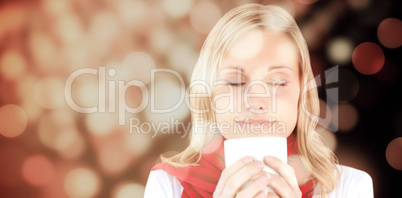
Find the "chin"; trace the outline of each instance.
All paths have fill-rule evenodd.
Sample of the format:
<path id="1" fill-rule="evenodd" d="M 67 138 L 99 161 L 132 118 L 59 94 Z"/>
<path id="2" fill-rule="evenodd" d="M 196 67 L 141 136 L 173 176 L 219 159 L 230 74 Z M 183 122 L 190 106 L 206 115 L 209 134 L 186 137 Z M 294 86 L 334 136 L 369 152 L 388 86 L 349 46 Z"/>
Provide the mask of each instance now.
<path id="1" fill-rule="evenodd" d="M 240 138 L 257 137 L 289 137 L 292 133 L 293 132 L 281 133 L 267 133 L 251 132 L 247 133 L 246 131 L 246 133 L 228 134 L 222 134 L 222 136 L 226 139 L 235 139 Z"/>

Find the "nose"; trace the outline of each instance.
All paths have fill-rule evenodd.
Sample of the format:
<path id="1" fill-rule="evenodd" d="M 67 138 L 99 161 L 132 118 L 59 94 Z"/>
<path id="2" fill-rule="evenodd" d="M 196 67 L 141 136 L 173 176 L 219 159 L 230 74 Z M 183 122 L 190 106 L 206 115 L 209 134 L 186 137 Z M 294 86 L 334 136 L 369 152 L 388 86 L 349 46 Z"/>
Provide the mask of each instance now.
<path id="1" fill-rule="evenodd" d="M 250 83 L 246 88 L 244 94 L 244 98 L 245 106 L 247 110 L 255 113 L 263 113 L 268 112 L 269 103 L 270 97 L 270 93 L 269 88 L 265 83 L 256 81 L 252 84 Z"/>
<path id="2" fill-rule="evenodd" d="M 268 112 L 268 105 L 266 103 L 267 98 L 263 99 L 264 98 L 248 98 L 248 102 L 246 102 L 246 105 L 245 105 L 248 111 L 255 112 L 263 113 Z"/>

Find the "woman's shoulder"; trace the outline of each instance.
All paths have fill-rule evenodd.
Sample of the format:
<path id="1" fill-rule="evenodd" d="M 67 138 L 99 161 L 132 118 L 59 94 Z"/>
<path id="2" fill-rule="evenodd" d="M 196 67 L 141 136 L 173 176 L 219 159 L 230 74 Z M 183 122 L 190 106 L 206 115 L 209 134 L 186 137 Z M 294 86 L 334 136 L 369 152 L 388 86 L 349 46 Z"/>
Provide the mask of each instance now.
<path id="1" fill-rule="evenodd" d="M 372 183 L 372 180 L 370 175 L 364 171 L 358 169 L 343 165 L 336 165 L 337 169 L 338 168 L 340 175 L 340 180 L 344 183 L 346 182 L 352 185 L 353 184 L 358 185 L 356 184 L 367 183 Z"/>
<path id="2" fill-rule="evenodd" d="M 156 169 L 158 170 L 152 170 L 149 175 L 148 180 L 146 185 L 144 197 L 180 197 L 182 193 L 183 189 L 183 188 L 178 179 L 174 176 L 170 174 L 166 171 L 161 169 Z"/>
<path id="3" fill-rule="evenodd" d="M 372 180 L 370 175 L 364 171 L 358 169 L 343 165 L 335 165 L 339 172 L 339 181 L 335 187 L 335 189 L 325 197 L 330 198 L 334 197 L 357 198 L 370 198 L 374 197 L 373 192 L 373 185 Z"/>

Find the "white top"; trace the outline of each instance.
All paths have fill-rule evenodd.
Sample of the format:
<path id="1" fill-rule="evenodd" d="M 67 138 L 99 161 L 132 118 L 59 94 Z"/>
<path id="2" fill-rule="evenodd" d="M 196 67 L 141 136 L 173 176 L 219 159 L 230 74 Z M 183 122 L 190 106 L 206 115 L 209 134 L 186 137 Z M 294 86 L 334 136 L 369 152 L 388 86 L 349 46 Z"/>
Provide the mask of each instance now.
<path id="1" fill-rule="evenodd" d="M 349 167 L 341 165 L 337 165 L 338 169 L 341 169 L 340 183 L 336 187 L 332 192 L 327 194 L 326 198 L 373 198 L 373 186 L 371 177 L 366 172 Z M 183 191 L 183 188 L 180 183 L 176 177 L 171 175 L 162 169 L 158 170 L 151 171 L 146 185 L 144 197 L 147 198 L 163 198 L 167 197 L 172 198 L 180 198 Z M 318 192 L 320 185 L 318 184 L 314 192 Z M 320 195 L 314 195 L 313 198 L 318 198 Z"/>

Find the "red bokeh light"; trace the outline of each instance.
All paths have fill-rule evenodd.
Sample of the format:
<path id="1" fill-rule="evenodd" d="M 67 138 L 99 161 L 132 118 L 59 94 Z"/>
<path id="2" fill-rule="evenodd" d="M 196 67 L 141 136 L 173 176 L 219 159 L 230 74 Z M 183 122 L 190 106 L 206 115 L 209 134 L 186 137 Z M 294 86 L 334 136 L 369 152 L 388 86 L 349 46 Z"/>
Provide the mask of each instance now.
<path id="1" fill-rule="evenodd" d="M 397 48 L 401 46 L 402 44 L 402 23 L 399 19 L 393 18 L 388 18 L 384 20 L 379 24 L 377 32 L 378 38 L 381 44 L 386 47 L 391 48 Z"/>
<path id="2" fill-rule="evenodd" d="M 23 164 L 22 171 L 23 177 L 28 184 L 35 186 L 42 186 L 46 184 L 51 181 L 54 175 L 54 167 L 51 161 L 46 157 L 42 155 L 36 154 L 38 155 L 33 155 L 29 157 L 25 160 Z"/>
<path id="3" fill-rule="evenodd" d="M 24 110 L 20 107 L 16 105 L 9 104 L 4 106 L 0 108 L 0 134 L 1 134 L 7 137 L 15 137 L 20 135 L 25 129 L 27 125 L 28 120 Z"/>
<path id="4" fill-rule="evenodd" d="M 402 146 L 402 137 L 398 137 L 400 138 L 396 138 L 389 143 L 386 150 L 386 157 L 387 161 L 391 167 L 392 166 L 394 169 L 401 170 L 402 170 L 402 152 L 401 154 Z"/>
<path id="5" fill-rule="evenodd" d="M 378 72 L 382 69 L 383 66 L 385 61 L 385 57 L 383 51 L 377 44 L 370 42 L 364 42 L 357 46 L 354 50 L 352 56 L 352 61 L 354 66 L 360 73 L 368 75 L 374 74 Z"/>

